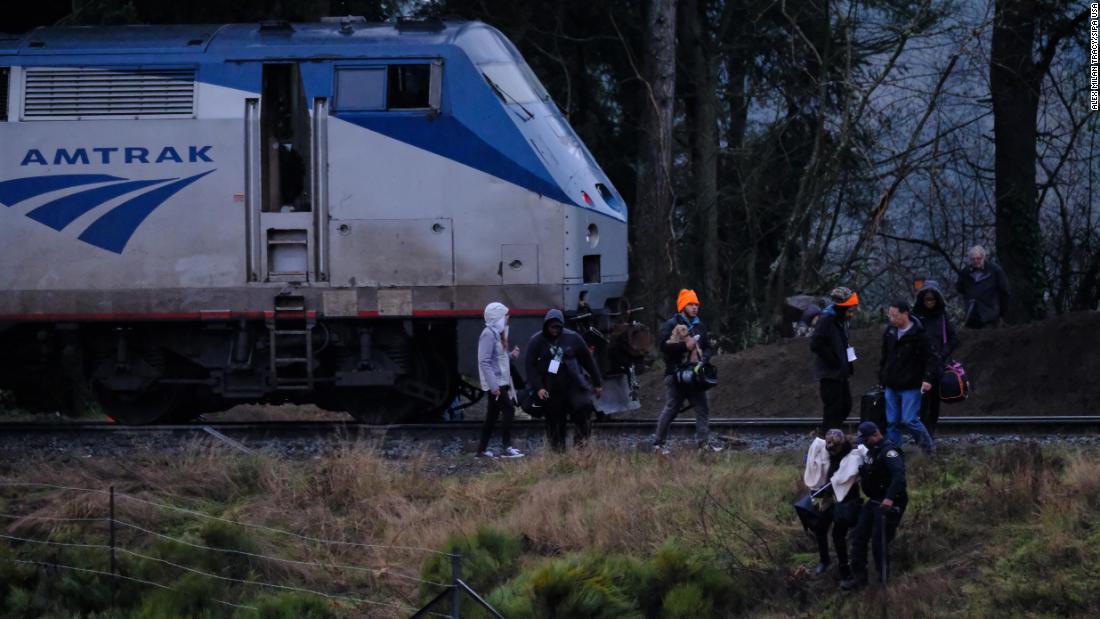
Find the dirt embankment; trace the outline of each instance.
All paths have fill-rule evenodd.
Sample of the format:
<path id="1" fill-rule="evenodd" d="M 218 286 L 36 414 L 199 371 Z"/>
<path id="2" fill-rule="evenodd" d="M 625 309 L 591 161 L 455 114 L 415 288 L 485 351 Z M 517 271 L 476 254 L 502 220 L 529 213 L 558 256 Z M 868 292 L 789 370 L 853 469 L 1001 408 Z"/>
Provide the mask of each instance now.
<path id="1" fill-rule="evenodd" d="M 941 415 L 1055 415 L 1100 414 L 1100 312 L 1078 312 L 1035 324 L 984 330 L 960 330 L 961 344 L 952 356 L 963 364 L 972 380 L 973 392 L 966 402 L 943 406 Z M 808 338 L 794 338 L 732 354 L 718 356 L 713 360 L 719 371 L 720 384 L 711 391 L 711 415 L 723 417 L 752 417 L 815 416 L 821 413 L 818 384 L 814 377 Z M 876 327 L 852 331 L 851 341 L 859 357 L 852 382 L 853 414 L 858 414 L 858 397 L 876 383 L 883 329 Z M 652 370 L 641 376 L 643 407 L 631 417 L 656 417 L 660 411 L 664 391 L 661 372 Z"/>

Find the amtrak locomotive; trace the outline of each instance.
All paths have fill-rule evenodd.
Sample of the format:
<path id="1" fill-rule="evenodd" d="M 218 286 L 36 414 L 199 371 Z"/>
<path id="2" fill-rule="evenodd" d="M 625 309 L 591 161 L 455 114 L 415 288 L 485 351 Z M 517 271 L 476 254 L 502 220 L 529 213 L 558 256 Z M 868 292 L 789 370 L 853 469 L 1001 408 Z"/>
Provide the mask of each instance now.
<path id="1" fill-rule="evenodd" d="M 47 395 L 46 407 L 61 408 L 94 398 L 106 413 L 131 424 L 180 419 L 242 401 L 310 401 L 367 420 L 390 420 L 449 405 L 472 368 L 483 307 L 492 300 L 513 307 L 512 340 L 522 344 L 551 306 L 580 311 L 595 346 L 623 315 L 627 268 L 627 206 L 508 39 L 484 23 L 402 22 L 382 25 L 347 18 L 319 23 L 51 28 L 0 41 L 0 325 L 1 385 L 25 401 Z M 608 413 L 627 404 L 625 377 L 604 398 Z M 626 370 L 603 357 L 605 371 Z"/>

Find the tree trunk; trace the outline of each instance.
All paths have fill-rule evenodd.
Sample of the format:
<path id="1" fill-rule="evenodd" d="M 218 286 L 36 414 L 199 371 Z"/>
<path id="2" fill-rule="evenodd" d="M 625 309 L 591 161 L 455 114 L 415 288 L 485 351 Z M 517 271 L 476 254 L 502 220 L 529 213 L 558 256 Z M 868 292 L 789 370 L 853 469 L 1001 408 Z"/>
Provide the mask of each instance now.
<path id="1" fill-rule="evenodd" d="M 719 266 L 720 253 L 719 240 L 717 163 L 718 165 L 717 76 L 710 36 L 703 26 L 703 13 L 706 4 L 697 0 L 683 0 L 681 7 L 682 35 L 680 44 L 684 51 L 689 73 L 690 107 L 693 182 L 695 186 L 695 220 L 698 231 L 699 246 L 694 250 L 701 255 L 702 273 L 701 300 L 708 309 L 707 315 L 713 324 L 712 333 L 720 331 L 720 317 L 723 316 L 721 278 Z"/>
<path id="2" fill-rule="evenodd" d="M 1047 287 L 1043 275 L 1036 179 L 1037 114 L 1042 73 L 1037 70 L 1033 57 L 1038 10 L 1036 0 L 996 0 L 990 64 L 991 93 L 994 119 L 995 163 L 996 236 L 997 258 L 1006 271 L 1012 291 L 1012 300 L 1007 312 L 1008 319 L 1014 323 L 1043 317 L 1043 292 Z"/>
<path id="3" fill-rule="evenodd" d="M 674 199 L 671 183 L 672 126 L 675 79 L 675 58 L 676 0 L 648 0 L 646 57 L 643 77 L 646 83 L 642 90 L 642 119 L 640 131 L 636 204 L 634 209 L 635 243 L 631 255 L 633 298 L 640 300 L 655 316 L 667 316 L 672 313 L 671 300 L 675 298 L 675 290 L 670 291 L 671 275 L 676 268 L 675 247 L 670 221 Z"/>

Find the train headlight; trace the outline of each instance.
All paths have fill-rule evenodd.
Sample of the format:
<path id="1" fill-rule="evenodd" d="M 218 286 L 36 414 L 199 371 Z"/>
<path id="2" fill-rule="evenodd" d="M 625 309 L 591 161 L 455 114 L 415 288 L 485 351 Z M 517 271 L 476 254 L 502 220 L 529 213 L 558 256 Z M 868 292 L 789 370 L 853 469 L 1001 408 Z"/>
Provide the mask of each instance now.
<path id="1" fill-rule="evenodd" d="M 590 247 L 595 248 L 599 241 L 599 232 L 598 228 L 596 224 L 590 224 L 587 228 L 586 236 L 585 239 Z"/>

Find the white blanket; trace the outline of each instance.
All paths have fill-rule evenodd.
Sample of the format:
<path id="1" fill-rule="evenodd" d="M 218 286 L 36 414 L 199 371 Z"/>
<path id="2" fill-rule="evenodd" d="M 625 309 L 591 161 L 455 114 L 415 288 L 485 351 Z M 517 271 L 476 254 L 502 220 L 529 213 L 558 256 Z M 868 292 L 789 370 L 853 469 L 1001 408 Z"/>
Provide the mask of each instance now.
<path id="1" fill-rule="evenodd" d="M 852 487 L 859 480 L 859 468 L 864 463 L 867 452 L 867 447 L 859 445 L 842 459 L 837 470 L 830 479 L 837 502 L 843 501 Z"/>
<path id="2" fill-rule="evenodd" d="M 804 474 L 804 482 L 809 489 L 815 490 L 828 482 L 828 471 L 830 462 L 825 440 L 821 438 L 815 438 L 812 442 L 807 453 Z"/>

